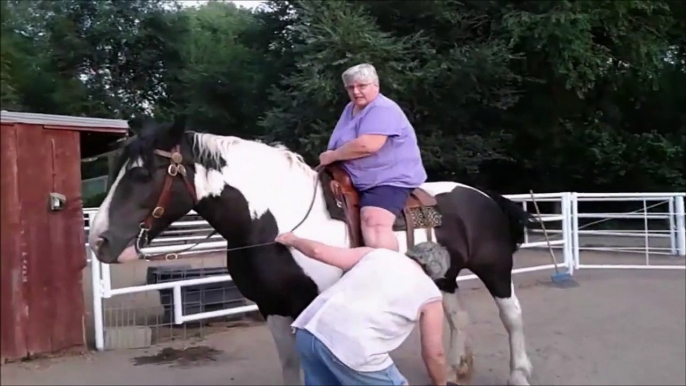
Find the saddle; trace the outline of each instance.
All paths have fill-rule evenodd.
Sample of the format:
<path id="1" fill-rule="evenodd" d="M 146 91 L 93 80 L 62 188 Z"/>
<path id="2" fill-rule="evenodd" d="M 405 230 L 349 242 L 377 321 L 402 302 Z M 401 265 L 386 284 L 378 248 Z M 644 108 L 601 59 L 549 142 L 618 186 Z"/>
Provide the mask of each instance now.
<path id="1" fill-rule="evenodd" d="M 346 223 L 350 236 L 350 248 L 359 247 L 365 245 L 361 230 L 361 225 L 359 201 L 359 192 L 353 185 L 349 174 L 339 164 L 335 163 L 326 166 L 320 175 L 328 211 L 332 218 Z M 416 188 L 409 196 L 401 213 L 397 216 L 393 227 L 394 231 L 406 231 L 408 249 L 414 245 L 414 230 L 419 229 L 426 229 L 427 239 L 432 242 L 431 230 L 441 225 L 441 215 L 437 207 L 437 202 L 434 196 L 420 188 Z"/>

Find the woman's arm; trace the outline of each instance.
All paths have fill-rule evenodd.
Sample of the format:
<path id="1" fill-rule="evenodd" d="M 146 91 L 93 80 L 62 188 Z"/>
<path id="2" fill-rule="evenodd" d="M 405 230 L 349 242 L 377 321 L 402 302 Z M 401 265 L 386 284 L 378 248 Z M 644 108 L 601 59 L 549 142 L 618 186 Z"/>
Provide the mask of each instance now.
<path id="1" fill-rule="evenodd" d="M 447 376 L 445 367 L 446 361 L 442 340 L 443 326 L 443 307 L 441 299 L 438 299 L 427 304 L 422 308 L 420 320 L 421 354 L 422 357 L 433 385 L 446 385 L 446 380 Z"/>
<path id="2" fill-rule="evenodd" d="M 301 238 L 296 236 L 290 232 L 277 236 L 276 241 L 286 246 L 292 247 L 309 257 L 330 265 L 335 266 L 345 271 L 349 270 L 367 254 L 374 250 L 368 247 L 348 248 L 344 248 L 327 245 L 318 241 Z"/>
<path id="3" fill-rule="evenodd" d="M 392 108 L 384 106 L 373 106 L 360 121 L 356 139 L 348 142 L 334 151 L 334 158 L 338 161 L 343 161 L 365 157 L 373 154 L 379 151 L 384 145 L 390 136 L 397 136 L 401 134 L 402 129 L 401 124 L 402 120 L 398 117 L 399 112 Z"/>
<path id="4" fill-rule="evenodd" d="M 343 161 L 365 157 L 375 153 L 386 143 L 388 137 L 385 135 L 367 134 L 369 135 L 363 135 L 345 144 L 334 151 L 334 156 L 336 161 Z"/>

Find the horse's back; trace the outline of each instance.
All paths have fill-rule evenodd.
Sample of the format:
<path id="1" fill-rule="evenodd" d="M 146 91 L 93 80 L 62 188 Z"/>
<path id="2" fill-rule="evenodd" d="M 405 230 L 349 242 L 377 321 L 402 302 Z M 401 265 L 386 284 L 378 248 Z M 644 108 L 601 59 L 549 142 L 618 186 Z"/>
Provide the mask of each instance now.
<path id="1" fill-rule="evenodd" d="M 419 187 L 433 195 L 436 196 L 440 194 L 448 194 L 450 193 L 459 194 L 462 192 L 466 191 L 478 193 L 489 199 L 491 199 L 488 194 L 472 186 L 452 181 L 434 181 L 430 182 L 426 182 Z"/>

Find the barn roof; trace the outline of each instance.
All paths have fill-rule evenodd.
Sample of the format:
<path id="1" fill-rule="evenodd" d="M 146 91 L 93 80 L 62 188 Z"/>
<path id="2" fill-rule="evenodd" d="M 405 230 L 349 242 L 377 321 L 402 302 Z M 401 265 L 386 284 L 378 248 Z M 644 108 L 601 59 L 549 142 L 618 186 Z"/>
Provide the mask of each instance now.
<path id="1" fill-rule="evenodd" d="M 13 123 L 43 125 L 47 128 L 60 129 L 69 129 L 83 131 L 112 133 L 117 134 L 126 135 L 129 128 L 128 122 L 124 120 L 72 116 L 10 111 L 2 110 L 0 113 L 0 121 L 3 123 Z"/>

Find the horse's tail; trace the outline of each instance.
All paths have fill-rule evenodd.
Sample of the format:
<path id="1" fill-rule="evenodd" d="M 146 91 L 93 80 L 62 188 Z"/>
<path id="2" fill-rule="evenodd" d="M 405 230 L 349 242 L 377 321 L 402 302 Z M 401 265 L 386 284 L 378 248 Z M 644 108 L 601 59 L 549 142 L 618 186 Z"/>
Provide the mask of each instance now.
<path id="1" fill-rule="evenodd" d="M 491 191 L 484 190 L 484 192 L 492 198 L 508 218 L 508 226 L 511 239 L 513 253 L 518 249 L 520 244 L 524 242 L 524 233 L 526 228 L 536 228 L 540 227 L 539 221 L 530 213 L 524 210 L 523 207 L 499 194 Z"/>

